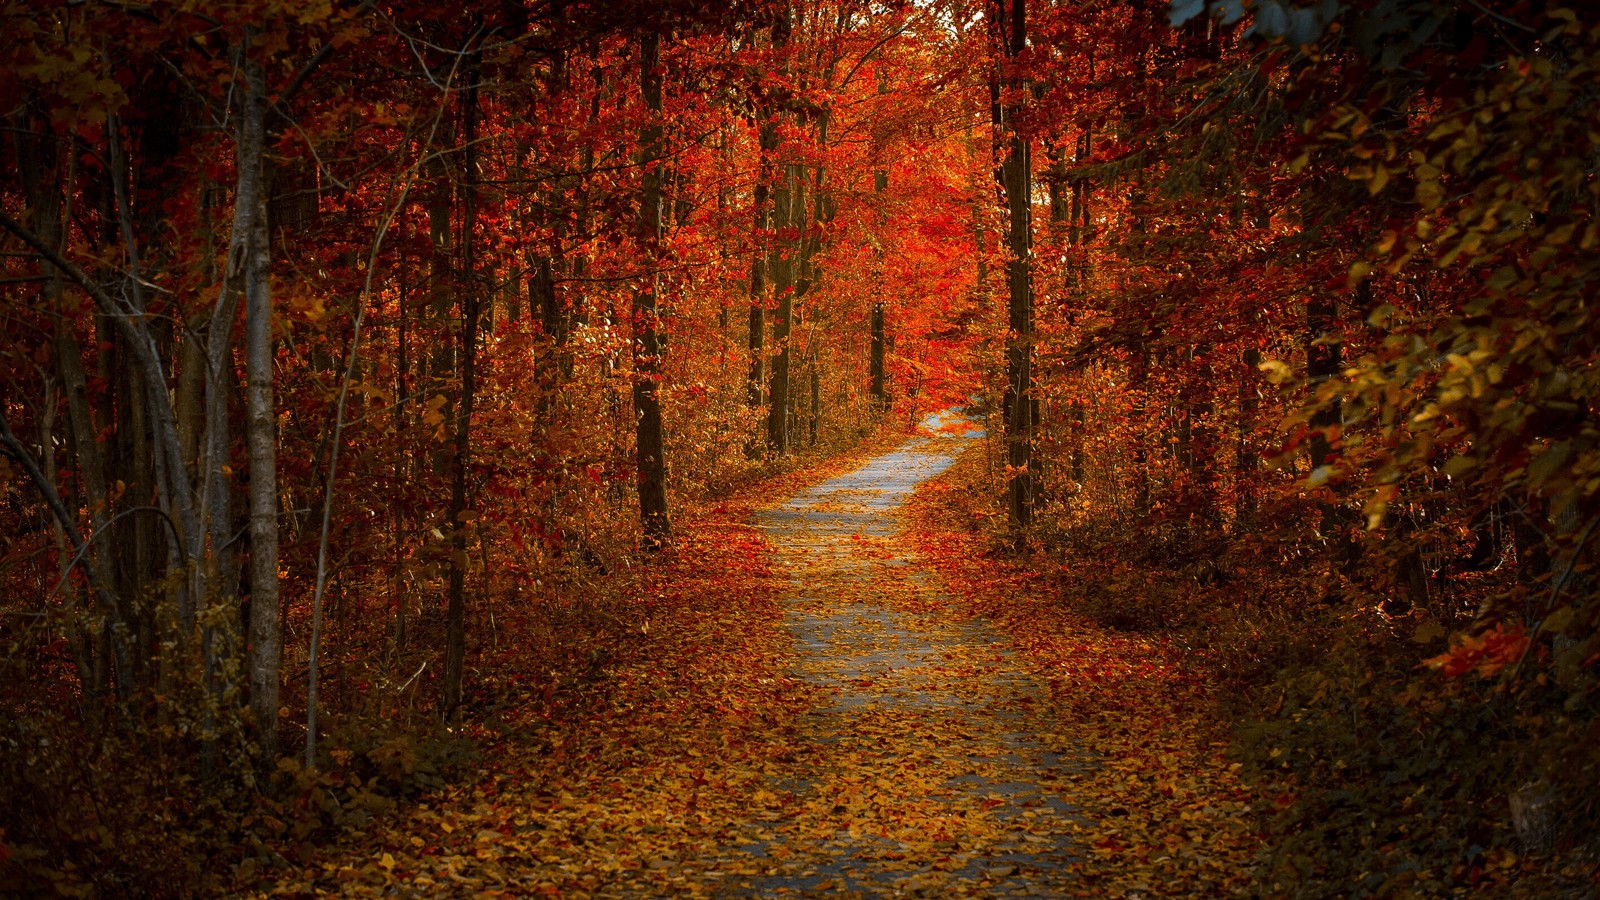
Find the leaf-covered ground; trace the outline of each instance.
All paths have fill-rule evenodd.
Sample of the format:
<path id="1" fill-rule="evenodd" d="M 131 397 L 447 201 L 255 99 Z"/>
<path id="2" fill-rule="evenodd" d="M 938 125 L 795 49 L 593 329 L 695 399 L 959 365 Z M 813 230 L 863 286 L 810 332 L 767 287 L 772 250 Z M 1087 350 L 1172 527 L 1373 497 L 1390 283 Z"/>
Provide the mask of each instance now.
<path id="1" fill-rule="evenodd" d="M 923 486 L 907 507 L 907 541 L 944 583 L 951 599 L 946 616 L 982 618 L 1007 637 L 1022 668 L 1046 687 L 1038 705 L 1060 733 L 1071 734 L 1092 756 L 1068 785 L 1079 820 L 1072 834 L 1083 855 L 1072 867 L 1075 895 L 1124 897 L 1207 896 L 1250 893 L 1251 864 L 1261 847 L 1261 824 L 1267 810 L 1288 798 L 1257 797 L 1238 779 L 1239 764 L 1227 758 L 1231 724 L 1219 716 L 1218 684 L 1191 654 L 1163 638 L 1108 631 L 1069 611 L 1036 568 L 996 555 L 981 522 L 991 511 L 978 498 L 993 496 L 982 454 L 965 455 L 946 475 Z"/>
<path id="2" fill-rule="evenodd" d="M 1068 866 L 1076 857 L 1067 779 L 1081 764 L 1082 751 L 1033 708 L 1040 686 L 1019 669 L 1005 641 L 979 622 L 947 615 L 948 597 L 904 545 L 895 515 L 917 484 L 951 464 L 960 438 L 929 435 L 806 491 L 758 517 L 788 578 L 785 627 L 797 640 L 796 672 L 823 694 L 799 721 L 794 764 L 779 779 L 773 822 L 756 830 L 750 853 L 756 877 L 740 880 L 736 890 L 762 893 L 903 892 L 945 895 L 1057 895 L 1071 881 Z"/>
<path id="3" fill-rule="evenodd" d="M 715 896 L 719 895 L 1134 896 L 1225 894 L 1240 886 L 1255 845 L 1250 798 L 1221 758 L 1216 723 L 1204 721 L 1206 681 L 1160 644 L 1110 636 L 1067 618 L 1018 568 L 984 555 L 984 538 L 967 528 L 959 498 L 982 468 L 969 463 L 930 483 L 971 441 L 946 433 L 922 434 L 893 452 L 766 508 L 735 502 L 701 511 L 680 534 L 676 549 L 631 583 L 637 597 L 616 606 L 628 639 L 607 651 L 580 685 L 563 685 L 557 704 L 537 677 L 485 672 L 498 698 L 477 773 L 306 857 L 288 872 L 244 873 L 259 893 L 341 892 L 398 895 Z"/>

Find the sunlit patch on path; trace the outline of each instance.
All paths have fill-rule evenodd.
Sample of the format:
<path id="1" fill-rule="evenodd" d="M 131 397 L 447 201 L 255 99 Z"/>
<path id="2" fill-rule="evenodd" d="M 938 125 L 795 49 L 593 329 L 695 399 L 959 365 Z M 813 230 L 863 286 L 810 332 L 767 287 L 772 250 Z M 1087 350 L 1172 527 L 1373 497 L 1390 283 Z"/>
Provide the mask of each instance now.
<path id="1" fill-rule="evenodd" d="M 748 861 L 731 867 L 742 874 L 724 885 L 725 892 L 763 895 L 920 892 L 932 895 L 1048 895 L 1068 881 L 1066 866 L 1080 855 L 1071 837 L 1075 816 L 1062 781 L 1081 765 L 1081 753 L 1051 738 L 1051 727 L 1034 711 L 1041 687 L 1023 672 L 1002 638 L 978 622 L 949 614 L 940 583 L 918 565 L 903 540 L 897 513 L 918 484 L 946 470 L 976 432 L 959 414 L 928 415 L 915 439 L 861 467 L 815 486 L 757 517 L 790 581 L 784 621 L 798 652 L 795 675 L 821 688 L 822 703 L 801 718 L 794 764 L 771 776 L 754 819 L 737 838 Z"/>

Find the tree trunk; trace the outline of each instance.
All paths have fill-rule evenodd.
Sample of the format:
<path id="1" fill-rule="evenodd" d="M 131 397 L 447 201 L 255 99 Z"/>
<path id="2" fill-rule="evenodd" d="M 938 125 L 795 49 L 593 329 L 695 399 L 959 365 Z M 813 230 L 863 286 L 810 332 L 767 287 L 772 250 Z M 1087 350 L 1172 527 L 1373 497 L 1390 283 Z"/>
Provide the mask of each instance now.
<path id="1" fill-rule="evenodd" d="M 1192 379 L 1185 392 L 1182 420 L 1184 433 L 1182 442 L 1185 485 L 1182 506 L 1190 521 L 1203 533 L 1214 531 L 1218 518 L 1217 513 L 1216 470 L 1217 442 L 1215 430 L 1211 420 L 1216 410 L 1210 391 L 1213 380 L 1208 368 Z M 1191 361 L 1203 362 L 1210 353 L 1210 345 L 1201 345 L 1190 350 L 1187 355 Z"/>
<path id="2" fill-rule="evenodd" d="M 655 270 L 661 254 L 662 181 L 665 132 L 662 123 L 662 81 L 659 67 L 660 35 L 652 32 L 640 38 L 640 67 L 641 89 L 650 119 L 640 132 L 640 163 L 644 168 L 638 223 L 638 237 L 652 268 L 644 287 L 634 295 L 633 396 L 636 419 L 636 444 L 639 502 L 646 546 L 657 549 L 664 547 L 670 535 L 662 412 L 659 394 L 663 343 L 660 331 L 659 276 Z"/>
<path id="3" fill-rule="evenodd" d="M 250 473 L 251 599 L 248 672 L 261 762 L 269 763 L 276 758 L 282 639 L 280 626 L 278 497 L 276 473 L 276 415 L 272 385 L 274 350 L 272 336 L 271 255 L 264 159 L 267 92 L 262 64 L 250 59 L 246 50 L 244 94 L 237 129 L 238 204 L 248 211 L 249 224 L 245 239 L 244 267 L 246 371 L 246 425 Z"/>
<path id="4" fill-rule="evenodd" d="M 1050 168 L 1048 191 L 1052 238 L 1059 247 L 1062 269 L 1059 273 L 1063 292 L 1063 309 L 1068 327 L 1075 326 L 1078 315 L 1077 303 L 1083 299 L 1086 274 L 1078 269 L 1077 259 L 1082 232 L 1076 225 L 1078 212 L 1081 205 L 1082 178 L 1068 183 L 1067 161 L 1063 150 L 1052 142 L 1049 146 Z M 1068 478 L 1074 490 L 1081 490 L 1084 476 L 1085 411 L 1082 399 L 1073 395 L 1069 400 L 1066 418 L 1067 436 Z M 1086 153 L 1086 132 L 1079 144 L 1081 154 Z"/>
<path id="5" fill-rule="evenodd" d="M 460 261 L 455 267 L 462 314 L 458 353 L 461 366 L 461 385 L 453 429 L 449 518 L 451 545 L 446 616 L 446 634 L 441 706 L 442 717 L 449 723 L 459 722 L 465 655 L 465 588 L 467 573 L 467 523 L 462 519 L 468 505 L 468 478 L 471 456 L 471 416 L 476 397 L 476 368 L 481 286 L 476 279 L 474 237 L 477 201 L 477 143 L 476 136 L 481 58 L 475 50 L 465 66 L 466 89 L 462 99 L 462 219 L 458 244 Z"/>
<path id="6" fill-rule="evenodd" d="M 1004 402 L 1007 413 L 1008 512 L 1011 526 L 1019 536 L 1031 525 L 1036 487 L 1033 455 L 1034 425 L 1032 358 L 1033 321 L 1031 208 L 1032 204 L 1031 152 L 1028 140 L 1016 122 L 1020 109 L 1007 108 L 1001 101 L 993 105 L 997 139 L 1005 143 L 999 178 L 1004 191 L 1008 218 L 1008 293 L 1007 384 Z M 1008 61 L 1013 61 L 1027 46 L 1025 0 L 1004 0 L 992 0 L 990 12 L 995 33 Z"/>
<path id="7" fill-rule="evenodd" d="M 1322 384 L 1339 373 L 1342 360 L 1341 343 L 1331 334 L 1337 313 L 1337 300 L 1319 290 L 1307 303 L 1307 330 L 1306 341 L 1307 373 L 1310 390 L 1314 394 Z M 1340 423 L 1342 404 L 1337 398 L 1318 410 L 1310 422 L 1316 431 L 1312 436 L 1309 449 L 1310 463 L 1313 470 L 1327 464 L 1332 456 L 1332 445 L 1325 432 Z"/>
<path id="8" fill-rule="evenodd" d="M 756 409 L 762 408 L 765 397 L 765 372 L 766 366 L 765 321 L 768 256 L 771 250 L 772 216 L 770 205 L 771 158 L 778 145 L 777 124 L 770 105 L 763 103 L 758 110 L 758 160 L 753 198 L 755 247 L 752 254 L 748 292 L 749 303 L 748 334 L 749 367 L 747 387 L 747 406 Z M 748 455 L 754 456 L 758 452 L 759 438 L 753 438 L 748 448 Z"/>
<path id="9" fill-rule="evenodd" d="M 821 414 L 821 397 L 820 374 L 814 358 L 810 370 L 810 396 L 809 437 L 808 444 L 813 447 L 817 444 L 819 437 Z"/>
<path id="10" fill-rule="evenodd" d="M 1133 473 L 1134 514 L 1142 525 L 1151 513 L 1151 483 L 1147 425 L 1150 413 L 1149 392 L 1150 352 L 1148 344 L 1142 344 L 1134 350 L 1134 359 L 1128 385 L 1136 392 L 1136 404 L 1130 417 L 1134 423 L 1132 463 Z M 1152 334 L 1147 340 L 1153 341 L 1156 335 Z"/>
<path id="11" fill-rule="evenodd" d="M 781 455 L 789 453 L 790 343 L 793 319 L 797 268 L 802 250 L 806 203 L 803 166 L 798 163 L 788 163 L 776 197 L 775 210 L 781 230 L 791 236 L 777 240 L 774 265 L 774 290 L 777 308 L 773 328 L 774 352 L 769 390 L 768 443 L 773 452 Z"/>
<path id="12" fill-rule="evenodd" d="M 806 209 L 802 193 L 797 201 L 797 238 L 800 248 L 793 300 L 796 322 L 801 318 L 800 305 L 820 281 L 821 272 L 816 259 L 826 227 L 831 218 L 825 166 L 818 165 L 814 174 L 812 206 L 812 226 L 807 234 L 806 221 Z M 819 379 L 815 340 L 815 323 L 813 322 L 805 356 L 808 363 L 814 405 L 820 393 Z M 825 149 L 828 143 L 829 114 L 825 111 L 818 117 L 817 144 Z M 815 444 L 816 436 L 815 406 L 808 430 L 810 442 Z M 791 421 L 796 423 L 800 417 L 797 412 Z M 788 355 L 787 341 L 782 349 Z M 794 405 L 798 407 L 801 402 L 797 399 Z M 794 440 L 791 432 L 788 440 Z"/>
<path id="13" fill-rule="evenodd" d="M 885 347 L 886 325 L 885 309 L 881 300 L 875 300 L 871 308 L 870 331 L 870 359 L 869 366 L 870 392 L 873 410 L 880 413 L 889 407 L 886 381 L 886 364 Z"/>
<path id="14" fill-rule="evenodd" d="M 885 308 L 881 298 L 875 298 L 870 310 L 870 346 L 869 371 L 871 404 L 876 413 L 888 408 L 885 365 Z M 887 231 L 888 217 L 885 205 L 889 176 L 887 168 L 880 167 L 874 171 L 874 192 L 877 203 L 876 218 L 879 232 L 876 253 L 877 279 L 881 285 L 885 275 L 885 262 L 886 250 L 883 244 Z M 888 94 L 888 82 L 885 72 L 878 77 L 877 92 L 880 97 Z M 881 155 L 886 150 L 880 145 L 877 150 Z"/>
<path id="15" fill-rule="evenodd" d="M 156 382 L 146 373 L 113 359 L 113 371 L 128 373 L 114 381 L 111 421 L 115 424 L 108 447 L 109 477 L 126 484 L 125 497 L 166 496 L 169 503 L 189 503 L 191 497 L 176 497 L 173 486 L 178 482 L 169 466 L 181 466 L 181 445 L 167 448 L 151 440 L 154 402 L 168 402 L 164 372 Z M 184 549 L 156 535 L 151 516 L 113 516 L 110 537 L 117 594 L 127 602 L 122 618 L 140 645 L 149 646 L 153 637 L 148 605 L 140 602 L 151 595 L 145 586 L 162 581 L 161 564 L 156 558 L 157 543 L 165 544 L 168 568 L 176 568 Z M 124 270 L 115 274 L 121 282 L 123 294 L 141 314 L 148 311 L 144 265 L 145 230 L 140 229 L 132 203 L 134 170 L 144 171 L 147 167 L 129 160 L 124 150 L 123 120 L 113 115 L 106 123 L 108 168 L 112 205 L 107 222 L 124 248 Z M 148 322 L 146 331 L 157 358 L 163 362 L 169 358 L 170 318 L 161 316 Z M 176 589 L 178 604 L 192 610 L 198 595 L 179 585 Z M 123 336 L 113 337 L 112 353 L 121 356 Z M 141 653 L 132 660 L 136 668 L 145 668 Z M 135 126 L 136 142 L 146 136 Z M 163 143 L 158 139 L 150 141 L 154 150 Z M 147 163 L 146 154 L 141 154 L 138 163 Z M 207 654 L 208 672 L 212 660 Z"/>
<path id="16" fill-rule="evenodd" d="M 115 296 L 94 277 L 67 258 L 59 242 L 51 243 L 0 209 L 0 227 L 14 235 L 92 299 L 109 334 L 115 334 L 129 354 L 141 380 L 139 402 L 144 404 L 156 461 L 156 497 L 159 509 L 177 534 L 169 545 L 175 553 L 193 560 L 200 556 L 203 548 L 188 469 L 184 464 L 160 346 L 141 305 L 139 291 L 130 287 L 130 297 Z M 180 641 L 192 632 L 195 592 L 185 589 L 178 592 L 179 609 L 185 625 Z M 110 617 L 107 629 L 114 639 L 110 643 L 115 653 L 125 626 L 117 617 Z M 119 683 L 127 678 L 128 666 L 119 664 Z M 98 432 L 84 434 L 84 445 L 97 439 Z M 114 411 L 107 411 L 99 421 L 113 421 Z M 89 422 L 74 422 L 74 431 Z M 57 343 L 77 344 L 75 338 Z M 70 409 L 72 388 L 68 383 Z"/>
<path id="17" fill-rule="evenodd" d="M 108 525 L 108 492 L 104 463 L 92 418 L 81 348 L 71 325 L 76 316 L 64 308 L 63 284 L 60 269 L 52 269 L 42 291 L 48 308 L 56 314 L 54 346 L 58 375 L 67 406 L 68 428 L 83 489 L 83 499 L 93 534 L 100 534 Z M 32 224 L 40 239 L 61 253 L 65 232 L 58 168 L 60 154 L 45 124 L 40 122 L 41 136 L 19 135 L 17 146 L 19 174 L 32 215 Z M 102 600 L 100 612 L 117 625 L 123 608 L 107 576 L 102 542 L 90 542 L 84 552 L 94 596 Z M 103 675 L 75 639 L 74 646 L 87 709 L 92 717 L 104 686 Z M 128 649 L 119 643 L 114 658 L 118 695 L 125 699 L 130 689 Z M 83 544 L 71 519 L 58 523 L 76 553 Z M 47 464 L 42 476 L 53 476 L 53 468 Z"/>
<path id="18" fill-rule="evenodd" d="M 1243 352 L 1243 364 L 1238 389 L 1238 408 L 1235 504 L 1235 533 L 1242 536 L 1253 528 L 1257 505 L 1255 490 L 1255 479 L 1260 460 L 1252 439 L 1259 402 L 1256 371 L 1261 362 L 1261 354 L 1259 348 L 1251 347 Z"/>

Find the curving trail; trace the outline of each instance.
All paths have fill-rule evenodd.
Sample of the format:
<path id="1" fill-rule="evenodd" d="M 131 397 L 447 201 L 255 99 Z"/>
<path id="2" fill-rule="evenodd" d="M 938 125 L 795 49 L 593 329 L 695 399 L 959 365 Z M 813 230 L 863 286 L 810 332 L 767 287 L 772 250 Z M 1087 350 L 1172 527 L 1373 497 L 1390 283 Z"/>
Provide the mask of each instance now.
<path id="1" fill-rule="evenodd" d="M 943 588 L 902 539 L 898 512 L 918 484 L 948 469 L 973 433 L 959 420 L 929 416 L 919 437 L 853 471 L 827 480 L 758 515 L 789 582 L 784 620 L 798 651 L 795 675 L 819 688 L 824 703 L 800 717 L 793 762 L 770 773 L 751 820 L 740 826 L 735 855 L 747 857 L 721 891 L 735 895 L 894 894 L 1017 896 L 1057 896 L 1070 880 L 1067 864 L 1078 858 L 1071 835 L 1077 820 L 1063 792 L 1067 777 L 1082 765 L 1083 753 L 1051 734 L 1059 728 L 1034 710 L 1043 691 L 1013 659 L 1004 640 L 981 624 L 949 613 Z"/>
<path id="2" fill-rule="evenodd" d="M 1131 644 L 1090 645 L 1078 635 L 1049 647 L 1049 659 L 1013 656 L 1015 643 L 973 617 L 971 598 L 948 596 L 936 572 L 954 570 L 916 550 L 900 516 L 914 488 L 948 468 L 972 437 L 936 418 L 901 447 L 755 514 L 755 527 L 732 507 L 684 532 L 678 550 L 609 595 L 614 627 L 593 649 L 595 665 L 567 681 L 552 703 L 549 672 L 519 668 L 525 656 L 511 640 L 492 671 L 499 699 L 478 734 L 481 766 L 387 816 L 374 816 L 324 846 L 307 841 L 268 870 L 241 872 L 237 895 L 414 897 L 545 896 L 588 898 L 851 896 L 1095 896 L 1105 884 L 1151 884 L 1122 852 L 1141 833 L 1122 794 L 1143 787 L 1152 761 L 1122 748 L 1094 717 L 1064 715 L 1061 673 L 1107 668 L 1136 651 Z M 352 810 L 372 801 L 358 782 L 332 779 L 322 789 Z M 1186 859 L 1158 835 L 1137 852 L 1172 859 Z M 1100 710 L 1102 698 L 1074 679 L 1069 694 Z M 1129 692 L 1119 684 L 1110 703 L 1124 708 Z M 1139 722 L 1138 742 L 1149 744 L 1151 722 Z M 1193 814 L 1172 822 L 1192 831 Z M 1115 779 L 1091 794 L 1091 782 Z"/>

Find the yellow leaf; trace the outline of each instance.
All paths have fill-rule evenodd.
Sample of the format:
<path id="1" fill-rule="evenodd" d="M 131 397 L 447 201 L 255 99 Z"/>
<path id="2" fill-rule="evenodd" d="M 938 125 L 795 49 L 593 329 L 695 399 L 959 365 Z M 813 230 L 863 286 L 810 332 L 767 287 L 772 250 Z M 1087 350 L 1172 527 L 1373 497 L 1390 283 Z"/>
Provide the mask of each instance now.
<path id="1" fill-rule="evenodd" d="M 1434 622 L 1426 622 L 1419 625 L 1412 634 L 1411 639 L 1414 643 L 1425 644 L 1445 636 L 1446 632 L 1440 625 Z"/>
<path id="2" fill-rule="evenodd" d="M 1381 192 L 1387 184 L 1389 180 L 1389 173 L 1386 166 L 1380 165 L 1376 165 L 1374 169 L 1372 177 L 1368 182 L 1369 195 L 1374 196 Z"/>
<path id="3" fill-rule="evenodd" d="M 1546 633 L 1561 633 L 1575 620 L 1575 614 L 1573 608 L 1569 606 L 1563 606 L 1548 615 L 1540 625 L 1539 631 Z"/>
<path id="4" fill-rule="evenodd" d="M 1418 183 L 1416 190 L 1416 200 L 1423 208 L 1431 210 L 1440 206 L 1444 198 L 1444 192 L 1440 183 L 1436 181 L 1423 181 Z"/>
<path id="5" fill-rule="evenodd" d="M 1276 383 L 1281 383 L 1290 379 L 1292 374 L 1288 366 L 1280 360 L 1266 360 L 1258 365 L 1258 369 L 1264 373 L 1269 381 Z"/>

